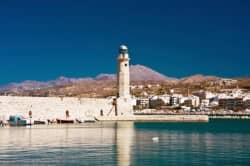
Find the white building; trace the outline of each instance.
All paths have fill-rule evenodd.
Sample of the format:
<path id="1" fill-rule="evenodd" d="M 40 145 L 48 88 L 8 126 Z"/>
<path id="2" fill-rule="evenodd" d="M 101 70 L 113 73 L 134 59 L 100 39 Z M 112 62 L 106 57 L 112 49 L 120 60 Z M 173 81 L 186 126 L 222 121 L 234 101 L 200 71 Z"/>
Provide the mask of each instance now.
<path id="1" fill-rule="evenodd" d="M 137 106 L 141 106 L 148 107 L 149 105 L 149 98 L 137 98 L 136 103 Z"/>
<path id="2" fill-rule="evenodd" d="M 158 96 L 152 96 L 149 101 L 149 104 L 151 107 L 157 105 L 161 105 L 161 106 L 170 104 L 170 98 L 172 98 L 168 95 L 162 95 Z"/>
<path id="3" fill-rule="evenodd" d="M 158 97 L 163 100 L 165 104 L 170 104 L 170 100 L 171 96 L 169 95 L 162 95 Z"/>
<path id="4" fill-rule="evenodd" d="M 237 84 L 238 81 L 233 79 L 220 79 L 220 81 L 219 79 L 217 83 L 221 86 L 228 86 Z"/>
<path id="5" fill-rule="evenodd" d="M 244 97 L 243 100 L 244 105 L 246 108 L 250 108 L 250 95 L 248 95 Z"/>
<path id="6" fill-rule="evenodd" d="M 184 97 L 180 99 L 180 104 L 184 104 L 185 105 L 186 103 L 187 106 L 198 107 L 200 106 L 200 98 L 197 96 L 191 95 L 193 96 Z"/>
<path id="7" fill-rule="evenodd" d="M 211 99 L 216 97 L 218 95 L 215 93 L 209 92 L 205 92 L 205 99 Z"/>
<path id="8" fill-rule="evenodd" d="M 170 105 L 174 106 L 179 105 L 180 101 L 181 97 L 182 98 L 184 97 L 180 94 L 173 94 L 170 98 Z"/>
<path id="9" fill-rule="evenodd" d="M 201 107 L 208 107 L 210 103 L 209 99 L 205 99 L 201 100 Z"/>
<path id="10" fill-rule="evenodd" d="M 241 90 L 243 89 L 233 89 L 231 95 L 231 96 L 236 98 L 237 97 L 243 97 L 244 95 L 243 91 Z"/>

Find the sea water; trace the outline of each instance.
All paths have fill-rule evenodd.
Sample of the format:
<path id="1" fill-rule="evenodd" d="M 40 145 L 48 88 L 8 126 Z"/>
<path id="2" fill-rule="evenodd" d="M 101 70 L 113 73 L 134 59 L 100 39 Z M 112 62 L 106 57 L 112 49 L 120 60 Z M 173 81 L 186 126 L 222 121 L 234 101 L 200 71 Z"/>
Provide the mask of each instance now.
<path id="1" fill-rule="evenodd" d="M 124 122 L 106 122 L 88 123 L 76 125 L 42 125 L 27 127 L 6 127 L 0 128 L 0 165 L 119 165 L 123 166 L 130 165 L 222 165 L 250 165 L 250 120 L 211 120 L 207 123 L 174 123 Z"/>

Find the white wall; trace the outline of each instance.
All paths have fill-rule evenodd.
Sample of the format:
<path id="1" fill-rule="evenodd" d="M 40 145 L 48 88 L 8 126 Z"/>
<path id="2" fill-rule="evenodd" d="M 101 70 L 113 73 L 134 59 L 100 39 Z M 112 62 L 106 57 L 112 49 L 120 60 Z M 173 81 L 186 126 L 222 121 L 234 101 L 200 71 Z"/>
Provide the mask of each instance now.
<path id="1" fill-rule="evenodd" d="M 104 115 L 108 113 L 112 107 L 112 99 L 108 99 L 86 98 L 80 98 L 66 97 L 62 98 L 58 97 L 27 97 L 5 96 L 0 96 L 0 119 L 8 119 L 10 115 L 20 115 L 28 117 L 28 113 L 31 109 L 32 113 L 33 119 L 44 119 L 42 120 L 50 119 L 61 118 L 65 119 L 65 110 L 69 110 L 71 120 L 77 118 L 82 119 L 95 116 L 100 114 L 101 108 L 104 112 Z"/>

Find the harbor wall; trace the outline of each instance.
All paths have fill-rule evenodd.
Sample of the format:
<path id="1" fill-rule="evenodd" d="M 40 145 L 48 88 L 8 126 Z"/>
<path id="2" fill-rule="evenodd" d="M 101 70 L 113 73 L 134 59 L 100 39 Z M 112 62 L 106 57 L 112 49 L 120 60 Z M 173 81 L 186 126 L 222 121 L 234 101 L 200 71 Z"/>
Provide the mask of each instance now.
<path id="1" fill-rule="evenodd" d="M 137 122 L 141 121 L 145 122 L 146 121 L 152 122 L 156 121 L 161 122 L 207 122 L 209 121 L 209 117 L 206 115 L 130 115 L 126 116 L 115 116 L 103 117 L 97 116 L 96 118 L 101 121 L 137 121 Z"/>
<path id="2" fill-rule="evenodd" d="M 0 96 L 0 119 L 4 120 L 8 119 L 10 115 L 21 115 L 25 117 L 29 117 L 29 111 L 32 111 L 32 118 L 37 119 L 43 120 L 60 118 L 65 120 L 66 116 L 66 110 L 69 110 L 70 119 L 76 119 L 74 118 L 83 119 L 87 119 L 87 118 L 99 115 L 101 108 L 106 115 L 113 107 L 112 104 L 112 99 L 87 98 L 63 97 L 28 97 L 6 96 Z"/>
<path id="3" fill-rule="evenodd" d="M 213 115 L 208 117 L 210 118 L 208 119 L 250 119 L 250 115 L 237 115 L 233 116 L 231 115 L 217 116 Z"/>

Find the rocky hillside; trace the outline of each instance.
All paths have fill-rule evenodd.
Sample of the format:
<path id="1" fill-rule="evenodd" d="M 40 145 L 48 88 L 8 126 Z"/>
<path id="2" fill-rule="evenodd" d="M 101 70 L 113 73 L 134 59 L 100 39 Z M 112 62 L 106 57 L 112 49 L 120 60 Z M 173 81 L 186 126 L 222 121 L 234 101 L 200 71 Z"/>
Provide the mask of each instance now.
<path id="1" fill-rule="evenodd" d="M 243 78 L 239 78 L 237 79 L 238 81 L 239 88 L 240 87 L 247 89 L 250 89 L 250 77 L 247 77 Z"/>
<path id="2" fill-rule="evenodd" d="M 214 81 L 220 79 L 219 77 L 211 76 L 206 76 L 198 74 L 196 75 L 195 75 L 183 78 L 179 80 L 179 83 L 186 84 L 201 83 L 201 82 L 210 81 Z"/>
<path id="3" fill-rule="evenodd" d="M 43 89 L 52 88 L 60 86 L 65 86 L 69 85 L 82 83 L 92 81 L 90 82 L 97 81 L 115 81 L 116 79 L 116 74 L 101 74 L 94 78 L 75 78 L 59 77 L 58 79 L 45 82 L 37 81 L 26 81 L 19 83 L 12 83 L 5 85 L 7 86 L 0 87 L 0 91 L 1 93 L 8 92 L 13 92 L 18 93 L 23 91 L 32 90 L 38 90 Z M 130 66 L 130 73 L 131 81 L 158 81 L 175 82 L 176 80 L 177 79 L 170 78 L 151 69 L 147 67 L 140 65 L 133 65 L 135 66 Z"/>
<path id="4" fill-rule="evenodd" d="M 103 73 L 99 75 L 95 78 L 95 80 L 100 81 L 111 80 L 115 81 L 116 79 L 116 75 L 114 74 L 107 74 Z"/>
<path id="5" fill-rule="evenodd" d="M 174 82 L 178 79 L 171 78 L 164 75 L 152 69 L 145 66 L 139 65 L 134 65 L 130 66 L 130 77 L 131 81 L 165 81 Z M 116 74 L 100 74 L 94 79 L 97 80 L 116 80 Z"/>
<path id="6" fill-rule="evenodd" d="M 130 66 L 130 77 L 132 81 L 144 81 L 142 80 L 151 81 L 164 81 L 175 82 L 176 80 L 176 79 L 168 77 L 160 73 L 155 71 L 150 68 L 140 65 L 133 65 L 135 66 Z"/>
<path id="7" fill-rule="evenodd" d="M 81 83 L 81 82 L 93 80 L 92 78 L 77 78 L 79 79 L 73 78 L 60 77 L 55 80 L 53 80 L 45 82 L 28 80 L 24 81 L 20 83 L 11 83 L 6 85 L 2 87 L 0 87 L 0 91 L 1 93 L 8 92 L 14 92 L 16 93 L 28 90 L 36 90 L 50 88 L 61 86 L 69 85 L 74 84 Z"/>

